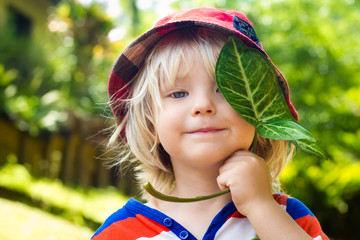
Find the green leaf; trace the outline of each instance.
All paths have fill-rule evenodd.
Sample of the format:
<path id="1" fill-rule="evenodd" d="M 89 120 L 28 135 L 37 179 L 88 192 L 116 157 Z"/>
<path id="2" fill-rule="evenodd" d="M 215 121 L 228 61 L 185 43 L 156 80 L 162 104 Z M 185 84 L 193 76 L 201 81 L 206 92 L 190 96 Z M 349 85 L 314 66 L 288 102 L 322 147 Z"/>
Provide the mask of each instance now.
<path id="1" fill-rule="evenodd" d="M 322 158 L 328 159 L 327 155 L 326 155 L 320 147 L 314 142 L 304 139 L 300 139 L 298 140 L 293 140 L 292 143 L 297 147 L 302 150 L 310 153 Z"/>
<path id="2" fill-rule="evenodd" d="M 303 150 L 321 157 L 325 157 L 322 151 L 314 142 L 316 141 L 312 136 L 309 131 L 297 124 L 289 109 L 281 89 L 278 82 L 278 74 L 274 66 L 265 54 L 254 48 L 247 47 L 242 41 L 237 38 L 230 36 L 220 52 L 215 71 L 215 76 L 217 84 L 224 97 L 237 113 L 256 128 L 256 131 L 263 137 L 270 139 L 285 140 L 292 140 L 296 146 Z"/>
<path id="3" fill-rule="evenodd" d="M 266 138 L 280 140 L 289 140 L 306 139 L 310 141 L 315 142 L 316 141 L 311 134 L 311 133 L 304 128 L 298 124 L 292 121 L 284 120 L 272 120 L 267 122 L 258 124 L 256 128 L 256 131 L 262 136 Z"/>
<path id="4" fill-rule="evenodd" d="M 181 198 L 164 194 L 158 191 L 148 182 L 145 186 L 143 186 L 146 191 L 151 195 L 156 198 L 161 200 L 173 202 L 192 202 L 205 200 L 213 198 L 230 192 L 230 190 L 228 189 L 221 191 L 217 193 L 205 196 L 200 196 L 192 198 Z"/>
<path id="5" fill-rule="evenodd" d="M 220 53 L 216 66 L 215 73 L 217 85 L 227 101 L 245 120 L 256 127 L 259 123 L 274 120 L 294 120 L 294 119 L 287 105 L 277 79 L 277 73 L 274 67 L 264 54 L 256 49 L 245 46 L 243 42 L 237 38 L 230 36 Z"/>

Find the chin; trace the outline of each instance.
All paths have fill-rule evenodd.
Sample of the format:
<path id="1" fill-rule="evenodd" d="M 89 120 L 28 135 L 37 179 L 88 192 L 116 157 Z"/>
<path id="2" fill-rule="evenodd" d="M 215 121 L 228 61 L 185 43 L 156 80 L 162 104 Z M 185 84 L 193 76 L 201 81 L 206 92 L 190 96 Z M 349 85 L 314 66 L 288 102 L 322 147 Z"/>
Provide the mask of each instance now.
<path id="1" fill-rule="evenodd" d="M 193 155 L 194 159 L 195 160 L 208 163 L 213 163 L 222 162 L 228 158 L 232 153 L 225 153 L 220 154 L 217 150 L 217 152 L 212 151 L 208 151 L 206 152 L 200 153 Z"/>

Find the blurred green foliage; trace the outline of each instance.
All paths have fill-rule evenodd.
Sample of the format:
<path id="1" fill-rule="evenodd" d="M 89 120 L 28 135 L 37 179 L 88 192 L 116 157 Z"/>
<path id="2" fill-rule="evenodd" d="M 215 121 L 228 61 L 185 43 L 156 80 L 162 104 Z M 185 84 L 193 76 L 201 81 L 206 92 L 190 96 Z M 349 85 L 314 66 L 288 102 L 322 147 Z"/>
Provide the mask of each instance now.
<path id="1" fill-rule="evenodd" d="M 290 86 L 292 100 L 300 115 L 300 124 L 309 129 L 329 156 L 330 160 L 326 161 L 306 154 L 299 153 L 285 170 L 282 177 L 286 191 L 304 202 L 318 217 L 326 233 L 337 239 L 353 239 L 360 238 L 360 230 L 356 225 L 360 211 L 360 101 L 360 82 L 358 77 L 360 70 L 360 2 L 355 0 L 334 1 L 320 0 L 245 0 L 241 1 L 225 0 L 169 0 L 171 8 L 184 8 L 204 6 L 212 6 L 243 11 L 253 22 L 258 36 L 267 52 L 285 76 Z M 42 129 L 54 130 L 64 125 L 70 110 L 86 117 L 95 114 L 111 115 L 105 107 L 107 78 L 113 63 L 121 51 L 136 36 L 149 28 L 156 19 L 156 11 L 161 4 L 154 1 L 119 1 L 122 11 L 116 19 L 108 17 L 101 5 L 95 2 L 85 6 L 73 0 L 62 0 L 49 15 L 49 25 L 60 26 L 57 30 L 52 30 L 40 37 L 22 38 L 17 37 L 10 23 L 1 29 L 0 42 L 0 105 L 1 113 L 13 119 L 20 128 L 36 134 Z M 108 33 L 117 28 L 123 32 L 124 36 L 115 42 L 109 42 Z"/>
<path id="2" fill-rule="evenodd" d="M 35 136 L 42 129 L 56 130 L 66 123 L 69 112 L 74 112 L 81 116 L 104 113 L 104 106 L 106 102 L 106 80 L 113 61 L 108 55 L 112 53 L 107 34 L 113 27 L 112 21 L 105 13 L 102 7 L 95 2 L 86 8 L 75 1 L 61 1 L 49 16 L 49 31 L 33 36 L 18 34 L 17 28 L 12 20 L 13 15 L 9 12 L 7 24 L 2 27 L 0 38 L 0 52 L 5 53 L 0 55 L 0 110 L 14 120 L 20 129 L 29 131 Z"/>
<path id="3" fill-rule="evenodd" d="M 29 171 L 24 165 L 18 164 L 15 156 L 9 155 L 7 159 L 7 164 L 0 167 L 0 188 L 4 188 L 10 190 L 9 195 L 13 194 L 24 197 L 23 202 L 28 202 L 26 198 L 29 198 L 34 205 L 52 213 L 63 217 L 79 225 L 90 227 L 96 230 L 110 214 L 117 210 L 129 199 L 113 187 L 101 188 L 92 188 L 86 189 L 78 187 L 72 187 L 66 186 L 58 180 L 52 180 L 44 178 L 38 179 L 34 178 Z"/>

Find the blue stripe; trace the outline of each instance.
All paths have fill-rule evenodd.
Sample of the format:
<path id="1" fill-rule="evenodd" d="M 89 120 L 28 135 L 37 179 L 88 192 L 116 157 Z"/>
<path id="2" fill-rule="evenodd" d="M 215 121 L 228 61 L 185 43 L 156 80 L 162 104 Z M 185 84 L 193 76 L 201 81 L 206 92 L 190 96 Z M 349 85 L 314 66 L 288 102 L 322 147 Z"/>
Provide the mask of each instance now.
<path id="1" fill-rule="evenodd" d="M 233 202 L 230 202 L 218 213 L 212 221 L 209 227 L 206 232 L 205 237 L 204 235 L 203 239 L 206 240 L 214 239 L 216 234 L 218 231 L 224 224 L 229 216 L 237 212 L 237 210 Z"/>
<path id="2" fill-rule="evenodd" d="M 288 198 L 287 201 L 287 206 L 286 210 L 293 219 L 295 220 L 308 215 L 313 216 L 315 215 L 303 204 L 303 203 L 298 200 L 294 198 Z"/>

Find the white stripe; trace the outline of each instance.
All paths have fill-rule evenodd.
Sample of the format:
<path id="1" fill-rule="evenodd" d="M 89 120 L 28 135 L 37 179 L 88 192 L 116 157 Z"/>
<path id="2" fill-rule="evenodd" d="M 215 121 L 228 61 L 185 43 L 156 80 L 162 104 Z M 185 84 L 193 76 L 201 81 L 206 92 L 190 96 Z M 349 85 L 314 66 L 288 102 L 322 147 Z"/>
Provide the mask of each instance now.
<path id="1" fill-rule="evenodd" d="M 255 231 L 247 218 L 239 218 L 233 217 L 229 219 L 225 222 L 225 223 L 218 231 L 215 236 L 215 240 L 227 240 L 231 239 L 242 240 L 247 240 L 257 238 L 256 232 Z"/>
<path id="2" fill-rule="evenodd" d="M 159 234 L 155 236 L 150 238 L 144 237 L 139 238 L 136 240 L 151 240 L 149 239 L 154 240 L 179 240 L 179 238 L 172 232 L 170 231 L 166 232 L 168 231 L 164 231 Z"/>
<path id="3" fill-rule="evenodd" d="M 313 238 L 313 240 L 323 240 L 321 236 L 316 236 L 318 237 Z"/>

